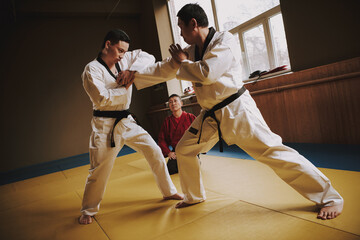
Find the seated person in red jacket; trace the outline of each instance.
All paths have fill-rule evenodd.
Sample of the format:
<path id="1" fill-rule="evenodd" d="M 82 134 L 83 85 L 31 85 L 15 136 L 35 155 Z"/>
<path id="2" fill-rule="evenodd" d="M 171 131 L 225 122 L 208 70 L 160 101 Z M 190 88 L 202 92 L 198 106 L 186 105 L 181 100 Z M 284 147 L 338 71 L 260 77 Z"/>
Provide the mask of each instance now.
<path id="1" fill-rule="evenodd" d="M 169 108 L 172 113 L 173 114 L 165 119 L 160 131 L 158 138 L 158 144 L 160 147 L 164 156 L 164 157 L 168 157 L 168 165 L 169 173 L 173 174 L 178 172 L 176 159 L 175 148 L 177 144 L 185 132 L 189 127 L 196 117 L 193 114 L 183 111 L 182 108 L 183 103 L 180 97 L 176 94 L 172 94 L 169 98 Z M 172 149 L 170 150 L 169 145 Z"/>

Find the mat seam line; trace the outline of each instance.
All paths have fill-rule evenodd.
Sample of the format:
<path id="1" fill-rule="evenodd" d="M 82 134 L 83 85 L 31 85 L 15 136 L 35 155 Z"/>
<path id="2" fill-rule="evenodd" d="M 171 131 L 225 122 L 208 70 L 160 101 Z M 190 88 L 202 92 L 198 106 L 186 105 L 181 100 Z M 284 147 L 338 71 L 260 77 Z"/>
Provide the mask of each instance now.
<path id="1" fill-rule="evenodd" d="M 196 221 L 198 221 L 198 220 L 203 218 L 211 214 L 216 212 L 217 211 L 227 207 L 234 204 L 239 200 L 235 199 L 235 202 L 232 203 L 226 206 L 222 207 L 210 212 L 207 214 L 193 220 L 185 224 L 168 231 L 167 231 L 162 234 L 155 237 L 149 240 L 154 240 L 159 237 L 165 234 L 169 233 L 173 231 L 181 228 Z"/>
<path id="2" fill-rule="evenodd" d="M 98 221 L 95 216 L 93 217 L 96 222 L 105 235 L 109 240 L 111 240 L 109 236 L 101 225 Z"/>
<path id="3" fill-rule="evenodd" d="M 95 221 L 100 228 L 108 239 L 111 240 L 107 233 L 106 232 L 95 217 L 96 216 L 93 217 Z M 76 195 L 81 199 L 79 200 L 82 200 L 80 194 L 76 191 L 75 190 Z"/>
<path id="4" fill-rule="evenodd" d="M 276 212 L 292 217 L 302 220 L 319 225 L 336 230 L 342 232 L 357 236 L 358 238 L 360 235 L 337 228 L 330 226 L 325 225 L 320 223 L 315 222 L 308 219 L 303 218 L 289 214 L 290 213 L 285 213 L 278 210 L 276 210 L 269 208 L 265 207 L 255 204 L 241 200 L 238 200 L 238 201 L 246 203 L 259 207 L 272 211 Z"/>
<path id="5" fill-rule="evenodd" d="M 269 210 L 284 214 L 289 216 L 297 218 L 303 220 L 313 223 L 330 228 L 347 233 L 354 235 L 359 237 L 360 235 L 360 234 L 357 234 L 333 227 L 329 226 L 319 223 L 303 218 L 286 213 L 282 212 L 278 210 L 276 210 L 259 205 L 250 202 L 244 201 L 246 200 L 237 199 L 237 201 L 239 201 L 253 205 L 259 207 Z M 211 189 L 209 189 L 205 187 L 206 189 L 211 191 L 215 193 L 224 196 L 228 196 L 221 193 L 220 193 Z"/>

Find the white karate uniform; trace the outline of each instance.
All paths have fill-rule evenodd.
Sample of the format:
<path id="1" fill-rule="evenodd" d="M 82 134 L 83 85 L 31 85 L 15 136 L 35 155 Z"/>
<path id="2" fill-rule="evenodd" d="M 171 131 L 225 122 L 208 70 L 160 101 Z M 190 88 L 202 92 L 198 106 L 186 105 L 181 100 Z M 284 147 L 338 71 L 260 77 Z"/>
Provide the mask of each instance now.
<path id="1" fill-rule="evenodd" d="M 184 202 L 189 203 L 203 202 L 206 198 L 197 154 L 210 150 L 218 142 L 217 125 L 215 120 L 209 117 L 203 122 L 201 140 L 199 144 L 197 142 L 199 138 L 201 124 L 205 110 L 209 110 L 214 106 L 238 91 L 242 86 L 240 61 L 236 54 L 236 42 L 232 34 L 225 32 L 216 32 L 205 51 L 203 58 L 199 61 L 195 61 L 195 44 L 184 49 L 189 55 L 189 59 L 182 62 L 179 68 L 170 58 L 150 66 L 136 74 L 135 83 L 137 88 L 140 89 L 175 77 L 180 80 L 187 80 L 193 82 L 195 93 L 202 110 L 190 127 L 200 130 L 195 134 L 188 130 L 179 142 L 176 148 L 181 184 L 185 197 Z M 215 111 L 215 115 L 220 124 L 222 135 L 227 144 L 236 144 L 255 159 L 271 167 L 278 176 L 306 198 L 321 206 L 330 206 L 340 204 L 343 200 L 339 193 L 333 188 L 328 178 L 306 159 L 294 150 L 282 144 L 282 139 L 269 129 L 254 101 L 247 90 L 240 97 L 221 109 Z"/>
<path id="2" fill-rule="evenodd" d="M 89 175 L 87 179 L 84 194 L 81 210 L 82 214 L 93 216 L 98 212 L 101 200 L 116 157 L 118 153 L 125 144 L 144 155 L 152 170 L 157 184 L 163 196 L 170 196 L 178 192 L 172 182 L 167 169 L 165 160 L 159 147 L 149 134 L 135 122 L 130 114 L 127 118 L 123 118 L 115 127 L 114 132 L 115 147 L 110 148 L 110 133 L 115 121 L 115 118 L 93 117 L 91 122 L 92 130 L 89 147 L 90 159 L 90 166 Z M 93 110 L 112 111 L 119 111 L 129 109 L 132 92 L 132 85 L 128 89 L 119 86 L 104 66 L 95 60 L 87 65 L 82 75 L 83 85 L 93 104 Z M 126 52 L 123 59 L 119 62 L 121 70 L 127 70 L 138 71 L 155 61 L 154 57 L 140 50 L 135 50 L 131 52 Z"/>

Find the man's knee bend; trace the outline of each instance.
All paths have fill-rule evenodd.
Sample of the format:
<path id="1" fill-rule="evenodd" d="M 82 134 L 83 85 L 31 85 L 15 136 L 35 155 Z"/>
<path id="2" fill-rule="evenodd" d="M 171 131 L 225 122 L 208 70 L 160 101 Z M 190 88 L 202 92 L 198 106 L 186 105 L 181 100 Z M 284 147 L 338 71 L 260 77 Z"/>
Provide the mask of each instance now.
<path id="1" fill-rule="evenodd" d="M 166 166 L 165 162 L 159 161 L 155 161 L 151 163 L 150 166 L 153 172 L 162 171 L 162 168 L 163 170 Z"/>
<path id="2" fill-rule="evenodd" d="M 174 149 L 176 153 L 180 154 L 180 153 L 183 149 L 183 147 L 178 143 L 175 148 L 176 149 Z"/>
<path id="3" fill-rule="evenodd" d="M 195 157 L 200 153 L 197 151 L 195 151 L 188 148 L 176 148 L 176 150 L 175 150 L 178 160 L 179 158 L 188 157 Z"/>
<path id="4" fill-rule="evenodd" d="M 163 155 L 162 154 L 160 147 L 157 145 L 150 144 L 148 145 L 144 145 L 139 148 L 140 152 L 145 156 L 153 158 L 156 158 Z"/>
<path id="5" fill-rule="evenodd" d="M 175 150 L 176 155 L 179 156 L 188 155 L 189 149 L 183 145 L 179 143 L 176 147 Z"/>

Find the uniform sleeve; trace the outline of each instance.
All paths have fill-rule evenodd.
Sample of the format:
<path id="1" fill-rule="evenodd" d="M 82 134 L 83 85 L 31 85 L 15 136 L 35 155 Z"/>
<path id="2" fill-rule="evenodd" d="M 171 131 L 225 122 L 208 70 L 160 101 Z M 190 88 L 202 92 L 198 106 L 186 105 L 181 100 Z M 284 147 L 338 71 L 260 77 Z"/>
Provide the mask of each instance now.
<path id="1" fill-rule="evenodd" d="M 139 49 L 129 52 L 126 52 L 125 57 L 129 64 L 129 66 L 128 70 L 133 71 L 140 71 L 147 67 L 148 66 L 155 63 L 155 57 Z"/>
<path id="2" fill-rule="evenodd" d="M 107 89 L 105 86 L 103 73 L 97 68 L 93 66 L 87 65 L 82 75 L 83 85 L 84 88 L 94 105 L 98 107 L 110 106 L 114 106 L 125 102 L 127 98 L 127 92 L 126 88 L 122 87 L 111 89 Z"/>
<path id="3" fill-rule="evenodd" d="M 159 133 L 158 140 L 158 144 L 161 149 L 164 156 L 165 157 L 167 157 L 170 152 L 171 152 L 168 146 L 171 144 L 166 140 L 169 139 L 167 135 L 168 135 L 167 119 L 166 118 L 163 124 Z"/>
<path id="4" fill-rule="evenodd" d="M 226 73 L 233 63 L 234 57 L 229 45 L 221 42 L 216 44 L 211 50 L 204 55 L 203 60 L 194 62 L 189 60 L 185 60 L 182 62 L 178 72 L 177 73 L 177 78 L 183 80 L 187 80 L 192 82 L 196 82 L 200 83 L 204 85 L 208 85 L 212 84 L 218 80 L 224 73 Z"/>
<path id="5" fill-rule="evenodd" d="M 155 85 L 159 83 L 165 82 L 169 80 L 174 79 L 176 76 L 176 72 L 178 71 L 179 65 L 174 61 L 170 58 L 166 58 L 166 59 L 160 62 L 158 62 L 149 66 L 135 74 L 135 79 L 134 81 L 135 85 L 138 90 Z"/>

